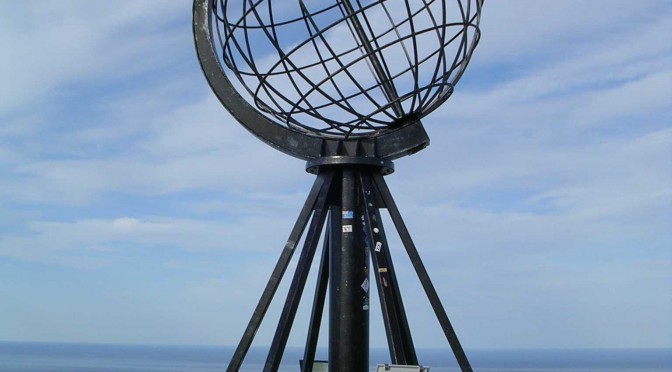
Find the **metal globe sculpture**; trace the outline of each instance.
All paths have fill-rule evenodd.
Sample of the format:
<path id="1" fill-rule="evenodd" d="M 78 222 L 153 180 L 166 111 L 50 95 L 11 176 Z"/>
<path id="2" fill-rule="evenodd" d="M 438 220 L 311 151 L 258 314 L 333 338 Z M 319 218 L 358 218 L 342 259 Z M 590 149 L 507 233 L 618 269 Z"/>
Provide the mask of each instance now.
<path id="1" fill-rule="evenodd" d="M 317 138 L 346 140 L 378 137 L 393 130 L 418 123 L 420 119 L 437 108 L 449 98 L 468 63 L 480 37 L 479 26 L 482 0 L 354 1 L 345 0 L 283 1 L 260 0 L 252 1 L 211 0 L 201 1 L 195 33 L 199 57 L 211 85 L 223 103 L 240 122 L 262 139 L 274 146 L 299 158 L 308 159 L 324 156 Z M 428 141 L 423 131 L 423 138 L 413 138 L 406 148 L 379 151 L 376 156 L 390 158 L 402 156 L 426 146 Z M 318 149 L 307 144 L 297 147 L 297 141 L 315 143 Z M 411 130 L 398 132 L 398 137 L 407 137 Z"/>
<path id="2" fill-rule="evenodd" d="M 199 62 L 211 88 L 233 117 L 262 141 L 290 155 L 307 161 L 307 171 L 318 175 L 226 371 L 238 372 L 298 246 L 302 247 L 263 370 L 276 372 L 279 368 L 319 242 L 323 244 L 304 352 L 300 365 L 301 372 L 312 372 L 326 296 L 329 289 L 329 372 L 356 372 L 369 370 L 369 305 L 370 276 L 374 276 L 392 365 L 378 365 L 378 371 L 429 370 L 420 366 L 382 223 L 381 209 L 388 213 L 462 372 L 473 371 L 383 177 L 394 170 L 392 160 L 417 152 L 430 143 L 420 120 L 448 100 L 469 62 L 480 37 L 479 24 L 483 0 L 225 0 L 194 0 L 193 31 Z"/>

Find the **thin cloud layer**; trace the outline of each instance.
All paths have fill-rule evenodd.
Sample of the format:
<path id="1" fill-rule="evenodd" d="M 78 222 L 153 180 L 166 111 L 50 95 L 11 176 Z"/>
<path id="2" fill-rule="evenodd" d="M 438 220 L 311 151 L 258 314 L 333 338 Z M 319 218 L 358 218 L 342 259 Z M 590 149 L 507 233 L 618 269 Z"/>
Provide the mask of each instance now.
<path id="1" fill-rule="evenodd" d="M 0 340 L 233 344 L 238 340 L 314 178 L 303 171 L 304 164 L 263 145 L 232 119 L 211 94 L 198 66 L 191 39 L 190 2 L 90 3 L 74 2 L 0 4 L 0 44 L 6 52 L 0 63 L 0 284 L 9 301 L 0 320 Z M 672 7 L 666 1 L 541 2 L 521 1 L 485 2 L 482 42 L 451 100 L 423 121 L 433 141 L 428 149 L 396 162 L 397 173 L 386 177 L 465 347 L 671 347 L 672 309 L 672 155 L 672 45 L 663 41 L 672 33 Z M 389 222 L 387 228 L 403 283 L 402 288 L 419 346 L 445 346 Z M 269 319 L 259 336 L 267 342 L 274 320 Z M 371 335 L 375 345 L 384 343 L 384 335 Z"/>

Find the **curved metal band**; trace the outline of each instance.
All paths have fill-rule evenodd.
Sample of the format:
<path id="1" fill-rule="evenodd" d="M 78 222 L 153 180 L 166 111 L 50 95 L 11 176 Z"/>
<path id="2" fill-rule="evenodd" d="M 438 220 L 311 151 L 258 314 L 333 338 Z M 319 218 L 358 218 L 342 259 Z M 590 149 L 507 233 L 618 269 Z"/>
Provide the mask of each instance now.
<path id="1" fill-rule="evenodd" d="M 321 136 L 297 131 L 278 124 L 262 114 L 245 100 L 235 89 L 226 75 L 215 51 L 212 35 L 212 0 L 194 0 L 193 9 L 193 30 L 195 44 L 200 65 L 210 86 L 220 101 L 235 119 L 258 138 L 273 147 L 287 154 L 303 160 L 311 160 L 326 156 L 346 155 L 394 159 L 414 153 L 429 145 L 429 139 L 420 121 L 415 121 L 397 128 L 381 131 L 369 136 L 354 136 L 346 138 Z"/>

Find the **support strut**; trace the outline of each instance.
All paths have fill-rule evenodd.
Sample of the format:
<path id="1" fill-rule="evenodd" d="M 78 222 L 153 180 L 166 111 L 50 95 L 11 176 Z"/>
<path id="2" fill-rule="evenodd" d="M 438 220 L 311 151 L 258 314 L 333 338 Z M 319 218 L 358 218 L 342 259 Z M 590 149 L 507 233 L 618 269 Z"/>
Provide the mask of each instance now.
<path id="1" fill-rule="evenodd" d="M 303 372 L 312 372 L 325 301 L 329 289 L 329 372 L 364 372 L 369 370 L 369 299 L 371 275 L 375 278 L 389 350 L 391 364 L 419 365 L 381 218 L 380 209 L 387 209 L 429 301 L 462 372 L 472 372 L 471 367 L 383 177 L 392 171 L 391 163 L 366 161 L 361 163 L 321 159 L 318 166 L 309 164 L 310 169 L 317 172 L 317 177 L 250 321 L 226 371 L 237 372 L 242 364 L 304 231 L 308 228 L 264 368 L 264 372 L 276 372 L 279 368 L 321 235 L 325 229 L 323 244 L 301 370 Z"/>

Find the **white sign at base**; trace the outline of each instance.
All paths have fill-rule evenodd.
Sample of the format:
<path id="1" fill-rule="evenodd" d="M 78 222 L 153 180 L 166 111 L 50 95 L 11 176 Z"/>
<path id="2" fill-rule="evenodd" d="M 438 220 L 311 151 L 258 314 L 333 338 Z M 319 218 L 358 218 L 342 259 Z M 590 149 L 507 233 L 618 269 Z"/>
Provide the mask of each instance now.
<path id="1" fill-rule="evenodd" d="M 429 372 L 429 367 L 417 366 L 402 365 L 398 365 L 378 364 L 376 368 L 376 372 Z"/>

